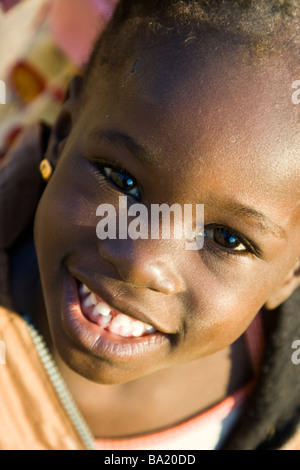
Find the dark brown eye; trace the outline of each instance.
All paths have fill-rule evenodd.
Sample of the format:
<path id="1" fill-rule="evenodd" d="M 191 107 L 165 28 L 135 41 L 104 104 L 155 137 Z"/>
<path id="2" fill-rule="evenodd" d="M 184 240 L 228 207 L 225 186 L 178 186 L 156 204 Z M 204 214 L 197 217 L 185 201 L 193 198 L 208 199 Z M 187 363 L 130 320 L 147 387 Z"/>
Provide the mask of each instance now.
<path id="1" fill-rule="evenodd" d="M 246 247 L 234 233 L 224 228 L 213 228 L 205 230 L 205 236 L 219 245 L 227 249 L 230 249 L 234 251 L 247 251 Z"/>
<path id="2" fill-rule="evenodd" d="M 108 180 L 112 182 L 119 190 L 138 199 L 140 198 L 140 194 L 139 190 L 138 185 L 135 180 L 135 179 L 125 172 L 113 168 L 105 167 L 103 169 L 104 173 Z"/>

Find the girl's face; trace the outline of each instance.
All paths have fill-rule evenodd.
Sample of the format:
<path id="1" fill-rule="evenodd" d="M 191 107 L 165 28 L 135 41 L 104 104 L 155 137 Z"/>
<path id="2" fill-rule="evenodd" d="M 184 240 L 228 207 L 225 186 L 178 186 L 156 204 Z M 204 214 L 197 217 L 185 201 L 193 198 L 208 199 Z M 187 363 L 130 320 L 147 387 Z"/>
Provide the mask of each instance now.
<path id="1" fill-rule="evenodd" d="M 230 345 L 242 334 L 265 303 L 283 300 L 299 256 L 299 186 L 297 182 L 300 142 L 297 124 L 298 109 L 291 101 L 292 79 L 284 63 L 277 59 L 253 63 L 246 52 L 216 41 L 200 49 L 194 47 L 173 49 L 163 45 L 146 52 L 142 52 L 116 71 L 93 73 L 85 100 L 61 153 L 59 163 L 42 198 L 37 214 L 35 230 L 36 244 L 49 322 L 55 347 L 69 366 L 89 379 L 101 383 L 120 383 L 135 379 L 162 368 L 198 359 L 216 352 Z M 128 204 L 140 202 L 150 210 L 151 204 L 205 204 L 205 244 L 200 251 L 187 251 L 184 240 L 98 239 L 96 208 L 102 204 L 112 204 L 118 212 L 119 197 L 128 195 Z M 94 295 L 87 300 L 82 290 L 83 283 Z M 153 327 L 148 330 L 139 324 L 134 326 L 132 318 Z M 118 311 L 131 318 L 118 317 Z"/>

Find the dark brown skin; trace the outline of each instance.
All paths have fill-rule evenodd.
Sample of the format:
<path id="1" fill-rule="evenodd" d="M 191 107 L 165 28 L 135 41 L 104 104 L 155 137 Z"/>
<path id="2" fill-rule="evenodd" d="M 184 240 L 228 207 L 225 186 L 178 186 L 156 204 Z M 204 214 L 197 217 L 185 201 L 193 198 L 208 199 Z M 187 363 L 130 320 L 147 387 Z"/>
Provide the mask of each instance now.
<path id="1" fill-rule="evenodd" d="M 48 154 L 60 153 L 59 163 L 40 203 L 35 226 L 35 238 L 49 323 L 53 341 L 52 348 L 62 372 L 93 432 L 97 437 L 124 436 L 150 431 L 174 424 L 210 406 L 247 382 L 251 374 L 242 335 L 263 306 L 273 309 L 287 298 L 300 283 L 300 224 L 299 162 L 300 134 L 297 121 L 298 111 L 291 101 L 291 86 L 293 78 L 284 57 L 254 62 L 245 49 L 224 44 L 216 39 L 200 49 L 190 44 L 188 55 L 184 47 L 173 54 L 162 45 L 149 52 L 141 52 L 133 74 L 128 74 L 137 58 L 133 56 L 124 67 L 90 81 L 84 105 L 75 120 L 78 86 L 73 84 L 70 100 L 66 103 L 56 126 Z M 62 286 L 68 270 L 96 288 L 102 282 L 111 291 L 119 308 L 124 302 L 139 307 L 168 334 L 168 340 L 155 356 L 131 363 L 107 362 L 76 346 L 67 336 L 59 314 L 62 303 Z M 154 203 L 204 204 L 206 228 L 225 226 L 243 236 L 243 252 L 226 248 L 207 238 L 201 251 L 187 251 L 182 240 L 98 240 L 96 236 L 96 207 L 103 202 L 117 206 L 121 192 L 101 176 L 97 177 L 91 161 L 104 161 L 107 167 L 120 163 L 142 188 L 141 202 L 149 206 Z M 96 130 L 114 129 L 126 134 L 151 152 L 152 160 L 140 161 L 128 149 L 102 140 Z M 73 120 L 71 132 L 65 135 L 69 118 Z M 258 247 L 252 252 L 246 244 L 247 239 Z M 255 210 L 264 216 L 252 216 Z"/>

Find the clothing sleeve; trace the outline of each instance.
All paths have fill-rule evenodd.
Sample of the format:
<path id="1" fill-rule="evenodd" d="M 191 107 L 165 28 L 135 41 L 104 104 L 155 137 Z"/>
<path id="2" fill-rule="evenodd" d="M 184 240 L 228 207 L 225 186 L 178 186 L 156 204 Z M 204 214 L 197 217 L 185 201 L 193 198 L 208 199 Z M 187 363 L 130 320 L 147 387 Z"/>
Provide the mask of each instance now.
<path id="1" fill-rule="evenodd" d="M 59 395 L 57 390 L 63 386 L 62 379 L 51 358 L 43 346 L 42 340 L 38 337 L 38 346 L 21 317 L 15 313 L 0 307 L 0 404 L 0 450 L 86 450 L 86 444 L 75 425 L 76 421 L 71 419 L 67 409 Z M 37 350 L 43 347 L 43 353 Z"/>

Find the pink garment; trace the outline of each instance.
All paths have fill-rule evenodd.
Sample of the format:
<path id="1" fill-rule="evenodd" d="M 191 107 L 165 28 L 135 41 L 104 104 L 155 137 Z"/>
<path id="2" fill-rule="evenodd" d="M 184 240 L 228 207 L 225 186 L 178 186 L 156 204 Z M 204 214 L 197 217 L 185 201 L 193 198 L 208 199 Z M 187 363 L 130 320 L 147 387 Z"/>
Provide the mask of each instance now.
<path id="1" fill-rule="evenodd" d="M 87 62 L 94 42 L 96 38 L 103 30 L 111 17 L 119 0 L 50 0 L 49 9 L 49 16 L 50 26 L 55 40 L 64 53 L 79 67 Z"/>

